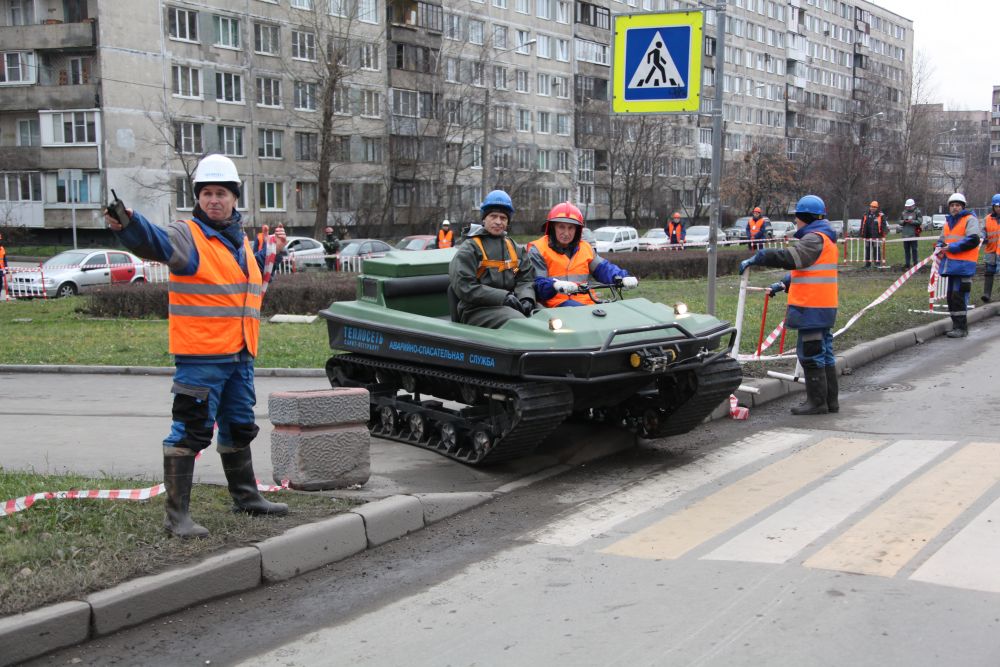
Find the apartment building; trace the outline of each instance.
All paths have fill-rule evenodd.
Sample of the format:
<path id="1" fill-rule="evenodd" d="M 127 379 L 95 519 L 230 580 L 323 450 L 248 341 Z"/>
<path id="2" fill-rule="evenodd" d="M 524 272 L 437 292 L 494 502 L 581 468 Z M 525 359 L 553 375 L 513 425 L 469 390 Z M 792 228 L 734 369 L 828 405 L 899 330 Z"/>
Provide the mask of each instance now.
<path id="1" fill-rule="evenodd" d="M 187 215 L 194 204 L 188 178 L 199 156 L 216 151 L 233 157 L 245 182 L 240 207 L 254 225 L 282 223 L 296 231 L 312 232 L 324 193 L 329 209 L 322 223 L 392 236 L 433 229 L 442 218 L 470 222 L 485 191 L 498 187 L 509 189 L 518 208 L 517 223 L 535 225 L 554 202 L 573 199 L 594 222 L 622 216 L 610 206 L 616 184 L 609 163 L 614 140 L 610 110 L 612 18 L 616 13 L 693 9 L 695 3 L 670 0 L 134 0 L 0 0 L 0 50 L 5 64 L 0 83 L 0 223 L 62 234 L 72 226 L 97 233 L 104 228 L 100 210 L 111 187 L 129 204 L 159 222 Z M 708 173 L 713 139 L 709 115 L 715 82 L 724 86 L 725 151 L 728 160 L 764 141 L 779 141 L 791 157 L 810 155 L 827 137 L 879 112 L 889 128 L 900 119 L 912 65 L 912 23 L 862 0 L 731 0 L 726 9 L 726 52 L 715 52 L 715 12 L 707 12 L 703 114 L 666 118 L 675 150 L 668 170 L 693 180 L 663 180 L 647 210 L 691 204 L 706 195 L 696 179 Z M 717 82 L 715 59 L 726 58 L 726 75 Z M 327 156 L 329 193 L 319 180 Z"/>
<path id="2" fill-rule="evenodd" d="M 1000 167 L 1000 86 L 994 84 L 992 94 L 989 131 L 990 133 L 990 167 Z"/>

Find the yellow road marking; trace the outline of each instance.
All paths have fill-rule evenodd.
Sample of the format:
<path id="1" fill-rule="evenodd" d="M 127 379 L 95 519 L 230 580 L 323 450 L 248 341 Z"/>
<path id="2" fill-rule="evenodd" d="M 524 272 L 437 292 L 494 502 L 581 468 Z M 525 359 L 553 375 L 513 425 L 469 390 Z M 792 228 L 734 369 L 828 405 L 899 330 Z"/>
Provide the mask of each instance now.
<path id="1" fill-rule="evenodd" d="M 1000 445 L 993 443 L 971 443 L 902 489 L 894 496 L 821 550 L 805 561 L 805 567 L 835 570 L 889 577 L 893 576 L 903 567 L 933 538 L 979 497 L 1000 480 Z"/>
<path id="2" fill-rule="evenodd" d="M 883 444 L 884 442 L 858 439 L 829 438 L 774 463 L 734 483 L 649 527 L 603 549 L 603 553 L 650 559 L 673 559 L 734 526 L 792 493 Z"/>

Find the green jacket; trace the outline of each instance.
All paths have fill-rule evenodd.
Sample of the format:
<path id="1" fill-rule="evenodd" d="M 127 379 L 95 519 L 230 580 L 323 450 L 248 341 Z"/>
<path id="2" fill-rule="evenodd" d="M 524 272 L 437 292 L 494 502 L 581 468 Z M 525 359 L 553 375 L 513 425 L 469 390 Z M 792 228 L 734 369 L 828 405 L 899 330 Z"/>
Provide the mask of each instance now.
<path id="1" fill-rule="evenodd" d="M 518 298 L 535 300 L 534 285 L 535 271 L 523 246 L 514 242 L 519 263 L 517 272 L 488 268 L 481 278 L 475 277 L 483 256 L 478 245 L 472 238 L 467 238 L 459 247 L 449 266 L 449 275 L 452 287 L 460 301 L 459 310 L 484 307 L 501 307 L 507 294 L 513 292 Z M 473 236 L 480 238 L 489 260 L 510 260 L 504 236 L 493 237 L 484 229 L 476 231 Z"/>

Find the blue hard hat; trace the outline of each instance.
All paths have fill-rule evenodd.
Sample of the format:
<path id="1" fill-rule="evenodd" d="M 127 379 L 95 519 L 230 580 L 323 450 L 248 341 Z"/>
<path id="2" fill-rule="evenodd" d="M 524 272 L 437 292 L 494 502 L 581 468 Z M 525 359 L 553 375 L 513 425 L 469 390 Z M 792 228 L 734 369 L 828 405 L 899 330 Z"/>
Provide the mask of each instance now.
<path id="1" fill-rule="evenodd" d="M 799 200 L 795 209 L 795 213 L 807 213 L 822 217 L 826 216 L 826 209 L 825 204 L 822 199 L 814 195 L 806 195 Z"/>
<path id="2" fill-rule="evenodd" d="M 996 194 L 992 196 L 991 205 L 994 206 L 1000 205 L 1000 194 Z"/>
<path id="3" fill-rule="evenodd" d="M 506 210 L 508 217 L 512 216 L 515 211 L 510 197 L 504 190 L 495 190 L 488 193 L 484 199 L 480 208 L 481 214 L 485 217 L 489 209 L 498 208 Z"/>

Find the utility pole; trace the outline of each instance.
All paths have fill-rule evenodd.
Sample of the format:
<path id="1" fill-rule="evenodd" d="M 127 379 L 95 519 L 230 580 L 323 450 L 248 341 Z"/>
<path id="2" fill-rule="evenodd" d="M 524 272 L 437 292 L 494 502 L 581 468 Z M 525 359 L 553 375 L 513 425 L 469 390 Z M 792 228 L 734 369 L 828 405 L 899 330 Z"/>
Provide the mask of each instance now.
<path id="1" fill-rule="evenodd" d="M 712 153 L 711 190 L 712 210 L 710 216 L 708 258 L 708 283 L 707 308 L 708 314 L 715 315 L 716 309 L 716 286 L 718 247 L 718 232 L 721 222 L 721 199 L 720 192 L 723 152 L 723 89 L 725 54 L 725 0 L 717 0 L 715 8 L 716 14 L 716 46 L 715 59 L 716 67 L 714 104 L 712 112 L 713 120 L 713 148 Z"/>

